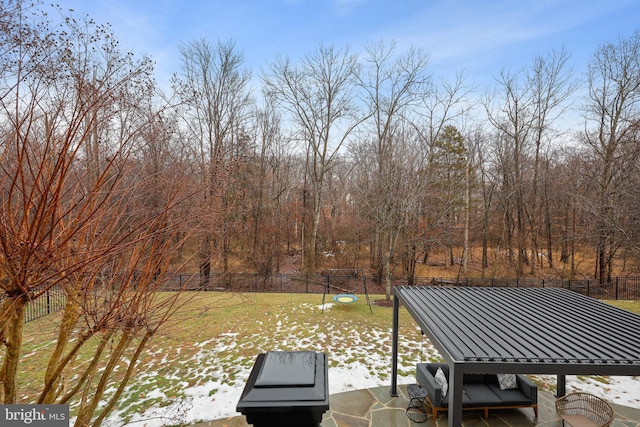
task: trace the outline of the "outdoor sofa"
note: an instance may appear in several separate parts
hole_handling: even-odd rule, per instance
[[[516,388],[501,389],[497,374],[465,374],[463,380],[463,410],[484,410],[484,417],[488,418],[489,409],[533,408],[536,419],[538,415],[537,388],[536,384],[523,375],[515,375],[515,383],[512,375],[510,379],[512,383],[510,387]],[[419,363],[416,375],[418,384],[426,390],[425,404],[431,407],[432,415],[434,419],[442,412],[448,409],[449,398],[448,393],[443,397],[443,388],[436,379],[437,369],[441,368],[448,383],[449,369],[447,364],[439,363]]]

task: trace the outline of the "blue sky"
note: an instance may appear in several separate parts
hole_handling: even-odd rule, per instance
[[[395,41],[401,49],[413,45],[430,54],[433,73],[445,75],[464,68],[471,84],[482,86],[491,85],[492,79],[503,67],[517,68],[530,62],[534,55],[563,47],[567,49],[577,72],[586,72],[586,64],[597,47],[604,42],[614,42],[621,36],[629,37],[640,25],[640,0],[493,0],[181,0],[57,0],[62,9],[74,9],[76,15],[87,14],[98,22],[112,25],[123,49],[151,56],[157,63],[157,75],[160,83],[166,83],[171,73],[180,71],[179,44],[202,38],[212,41],[233,39],[238,49],[243,52],[247,68],[256,76],[278,54],[296,59],[315,50],[322,43],[343,47],[349,44],[355,53],[362,52],[366,43],[379,40]]]

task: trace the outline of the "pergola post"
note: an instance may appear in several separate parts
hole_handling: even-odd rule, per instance
[[[556,397],[559,398],[566,395],[566,375],[561,374],[557,374],[557,388]]]
[[[393,398],[398,396],[397,389],[397,377],[398,365],[397,360],[398,356],[399,314],[399,301],[398,297],[394,293],[393,307],[392,350],[392,368],[391,387],[390,394]]]
[[[449,397],[448,418],[448,427],[458,427],[462,425],[462,411],[463,389],[463,382],[464,372],[461,365],[454,364],[449,364],[449,386],[448,393]]]

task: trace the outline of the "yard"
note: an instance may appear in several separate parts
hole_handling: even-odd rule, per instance
[[[273,350],[312,350],[326,352],[329,360],[329,384],[331,393],[390,384],[391,358],[391,308],[374,305],[372,315],[363,297],[353,305],[327,304],[323,314],[321,309],[322,295],[304,294],[236,294],[211,292],[185,295],[190,300],[169,325],[157,335],[150,345],[118,409],[106,424],[118,426],[128,423],[143,426],[177,425],[234,416],[236,404],[257,354]],[[46,357],[52,346],[55,314],[27,324],[27,355],[28,367],[20,376],[20,404],[33,402],[37,386],[33,382],[42,377]],[[406,312],[400,315],[400,383],[414,383],[415,365],[419,361],[438,360],[438,356]],[[569,377],[568,389],[575,387],[601,394],[617,403],[640,407],[637,382],[629,378],[579,378]],[[619,301],[614,304],[640,313],[640,303]],[[535,378],[543,388],[554,386],[551,378]],[[372,295],[373,301],[384,297]]]

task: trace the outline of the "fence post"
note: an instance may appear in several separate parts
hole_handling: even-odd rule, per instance
[[[51,314],[51,309],[50,292],[49,294],[50,290],[51,289],[47,289],[46,294],[46,298],[47,314]]]

